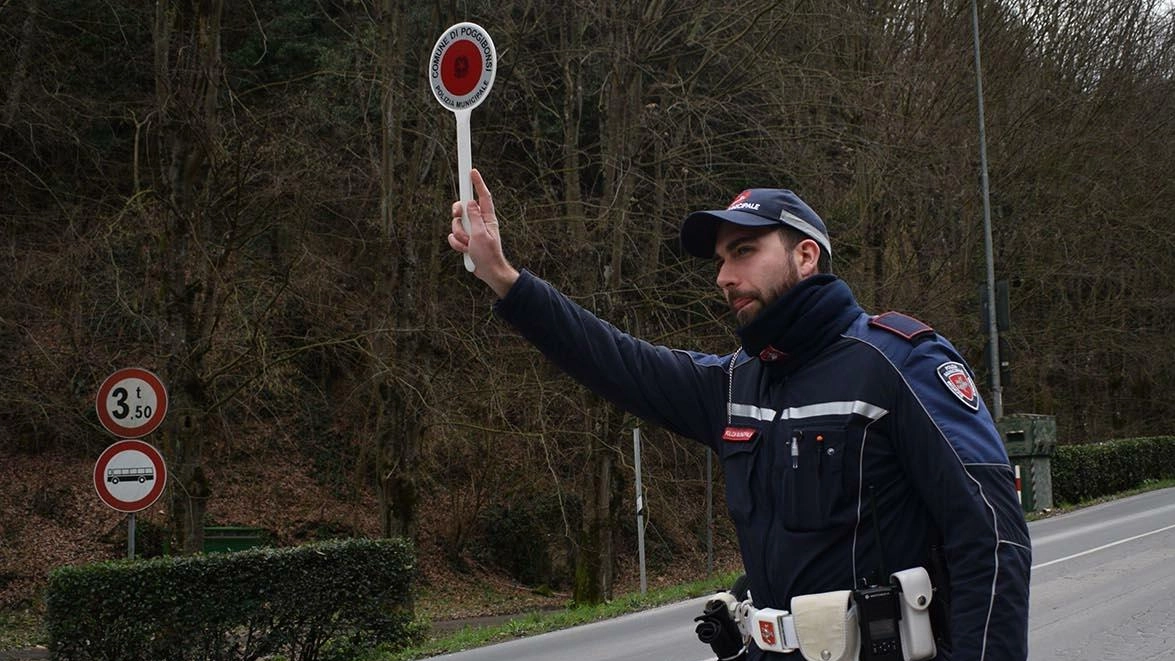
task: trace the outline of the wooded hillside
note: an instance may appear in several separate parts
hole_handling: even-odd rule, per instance
[[[151,368],[169,385],[172,412],[151,441],[164,451],[173,475],[160,522],[176,551],[201,548],[202,523],[237,466],[294,467],[351,513],[321,517],[357,534],[409,535],[456,560],[473,555],[530,583],[562,586],[583,601],[598,601],[612,590],[618,541],[632,536],[631,429],[636,422],[561,376],[490,313],[491,294],[446,246],[450,202],[457,198],[454,124],[427,87],[426,60],[443,28],[466,19],[486,27],[497,45],[499,68],[492,92],[473,115],[474,162],[493,186],[508,255],[618,326],[657,343],[723,353],[734,349],[730,318],[717,296],[712,264],[684,257],[677,244],[677,226],[690,210],[721,207],[744,187],[792,187],[822,215],[832,232],[836,269],[869,311],[902,310],[950,336],[980,375],[986,374],[978,292],[985,279],[974,56],[970,2],[749,0],[419,3],[393,0],[110,1],[106,0],[4,0],[0,7],[0,397],[0,448],[5,466],[57,456],[88,462],[113,440],[99,425],[92,400],[102,379],[119,367]],[[1160,0],[989,0],[979,3],[996,272],[1011,284],[1006,411],[1056,414],[1062,443],[1170,432],[1175,383],[1175,17]],[[645,480],[665,551],[697,555],[706,530],[701,508],[705,455],[695,444],[646,428]],[[3,542],[10,547],[60,512],[51,497],[62,485],[43,475],[26,481],[26,510],[3,512]],[[231,493],[266,510],[281,491],[271,485]],[[0,583],[27,579],[0,566]]]

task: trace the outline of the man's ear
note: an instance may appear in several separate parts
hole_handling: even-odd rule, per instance
[[[821,252],[819,244],[815,241],[811,239],[804,239],[798,243],[793,252],[794,257],[796,261],[797,270],[801,279],[814,275],[818,273],[818,264]]]

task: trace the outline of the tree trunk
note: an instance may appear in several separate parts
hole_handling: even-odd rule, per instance
[[[623,284],[624,248],[632,238],[629,227],[630,205],[637,183],[636,155],[641,146],[640,132],[642,82],[640,69],[632,66],[637,16],[632,8],[600,17],[610,26],[607,50],[610,70],[602,104],[606,114],[601,118],[602,166],[604,199],[600,201],[600,215],[595,225],[603,230],[601,268],[595,269],[595,261],[587,261],[579,275],[581,290],[602,289],[598,311],[604,319],[612,318],[623,310],[616,297]],[[585,459],[587,468],[583,486],[584,513],[577,554],[574,599],[577,603],[598,603],[611,598],[615,571],[614,541],[618,527],[621,481],[615,471],[616,445],[623,416],[610,404],[597,396],[589,396],[589,402],[584,406],[589,440]],[[578,179],[574,193],[568,192],[568,208],[578,208]],[[572,158],[577,150],[565,145],[565,157]],[[570,166],[568,173],[577,174]]]
[[[612,598],[615,575],[616,550],[615,545],[620,502],[621,477],[616,470],[615,446],[607,442],[608,438],[615,439],[621,431],[611,423],[623,418],[612,406],[589,393],[585,393],[585,411],[596,414],[586,420],[592,427],[585,465],[585,472],[582,485],[583,519],[578,535],[573,599],[576,604],[599,604]]]
[[[385,537],[399,536],[410,540],[415,538],[419,489],[418,468],[418,459],[421,437],[419,416],[410,411],[411,407],[391,385],[386,383],[380,386],[377,413],[377,438],[378,502],[381,527],[381,534]]]
[[[423,334],[433,303],[426,290],[435,277],[435,264],[421,265],[422,238],[415,218],[397,217],[396,210],[409,207],[400,197],[425,166],[419,158],[408,162],[404,159],[405,91],[400,87],[405,65],[404,10],[396,0],[382,0],[379,6],[379,66],[382,79],[380,169],[381,202],[373,292],[370,326],[374,332],[369,360],[372,386],[373,417],[379,513],[382,535],[415,539],[420,481],[419,459],[425,410],[427,381],[422,366]]]
[[[211,491],[204,469],[204,447],[208,432],[206,424],[210,403],[204,359],[213,341],[213,333],[223,299],[217,285],[216,268],[199,249],[210,233],[211,213],[201,195],[207,184],[210,162],[219,138],[219,117],[217,104],[221,74],[220,24],[223,0],[211,0],[192,4],[159,2],[155,10],[154,34],[156,106],[161,134],[156,144],[158,203],[154,205],[164,226],[161,235],[162,272],[163,354],[168,356],[162,377],[171,394],[171,410],[163,441],[165,455],[177,484],[171,490],[172,549],[187,553],[202,551],[204,516]]]

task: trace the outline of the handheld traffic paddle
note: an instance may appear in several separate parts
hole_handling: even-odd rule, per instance
[[[447,29],[436,42],[429,63],[430,85],[437,100],[455,115],[457,130],[458,174],[463,226],[468,234],[471,230],[466,203],[472,200],[470,128],[471,111],[484,100],[494,81],[496,70],[496,50],[490,37],[479,25],[463,21]],[[464,258],[465,268],[472,273],[475,266],[467,252]]]

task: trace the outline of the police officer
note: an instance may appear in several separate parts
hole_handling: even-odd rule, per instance
[[[473,258],[476,275],[496,292],[495,311],[565,371],[598,394],[645,420],[709,445],[723,463],[729,507],[755,607],[788,609],[792,597],[885,584],[890,573],[914,567],[928,567],[937,588],[933,602],[947,608],[935,627],[939,659],[1004,661],[1026,659],[1030,542],[1005,449],[965,363],[953,346],[922,322],[898,313],[866,314],[845,283],[830,273],[831,243],[822,219],[790,190],[744,190],[724,209],[691,213],[683,222],[680,241],[689,254],[715,260],[718,286],[736,316],[741,347],[724,357],[655,346],[615,329],[528,272],[519,272],[505,259],[491,193],[476,169],[472,174],[477,200],[468,203],[471,232],[461,228],[461,203],[454,203],[450,247]],[[756,649],[752,643],[748,659],[793,658]]]

